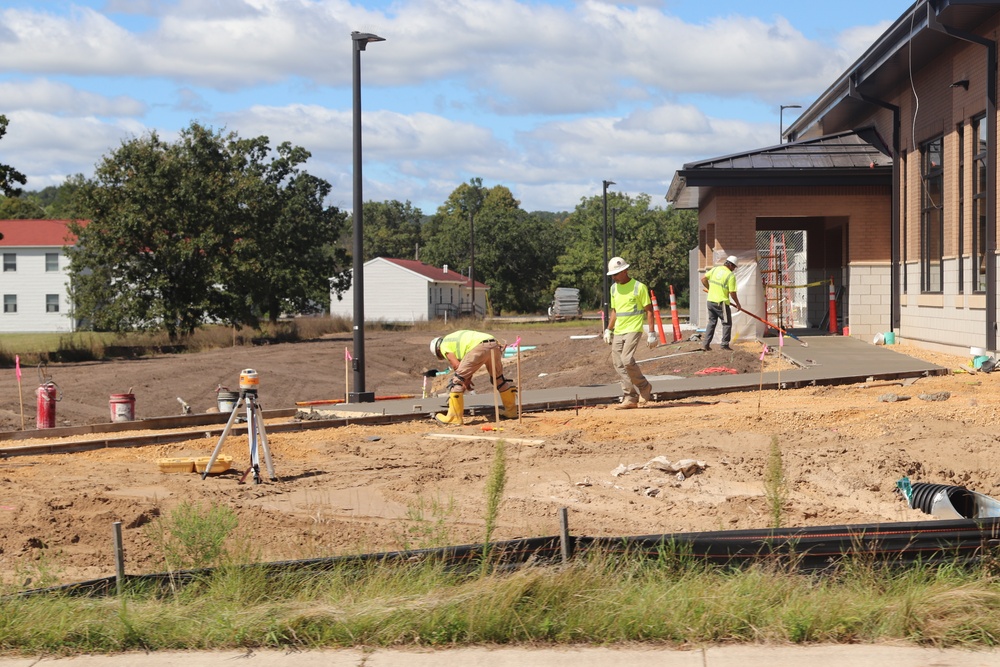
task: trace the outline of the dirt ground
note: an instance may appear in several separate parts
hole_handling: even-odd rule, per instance
[[[222,451],[234,457],[234,470],[202,480],[200,475],[159,473],[158,458],[210,455],[216,436],[179,443],[105,449],[80,453],[6,457],[0,463],[0,579],[17,584],[68,582],[113,574],[112,523],[122,521],[127,573],[163,571],[162,553],[151,537],[151,523],[183,501],[230,506],[240,517],[240,533],[261,560],[281,560],[477,542],[483,538],[486,478],[494,457],[494,442],[454,437],[470,435],[504,438],[508,460],[507,486],[494,539],[558,534],[558,508],[568,507],[570,532],[580,535],[634,535],[771,526],[773,519],[765,493],[765,470],[774,441],[780,448],[787,490],[781,518],[785,526],[842,524],[927,519],[928,515],[908,509],[895,489],[897,479],[959,485],[1000,498],[1000,449],[997,444],[1000,374],[957,372],[904,386],[881,383],[739,393],[650,404],[638,410],[618,411],[606,406],[526,414],[521,421],[504,422],[502,432],[484,433],[482,416],[469,419],[464,427],[443,428],[427,419],[392,425],[343,427],[269,436],[278,480],[257,485],[237,483],[248,462],[246,436],[229,436]],[[344,396],[344,347],[353,347],[350,334],[313,342],[230,349],[136,360],[49,366],[44,372],[58,385],[57,426],[110,422],[109,395],[133,391],[137,418],[181,414],[180,396],[197,413],[215,407],[218,386],[236,389],[241,368],[254,368],[260,374],[260,402],[265,409],[293,407],[295,402]],[[597,336],[596,323],[570,327],[496,331],[497,335],[536,349],[523,351],[519,366],[521,389],[615,383],[607,346]],[[367,331],[366,388],[377,395],[422,394],[423,372],[436,366],[427,342],[442,331]],[[647,374],[689,376],[703,371],[753,373],[782,364],[772,357],[761,363],[759,343],[738,343],[735,351],[694,352],[698,343],[687,342],[640,352],[640,359],[678,355],[641,364]],[[21,429],[21,397],[13,369],[0,370],[0,429]],[[21,393],[26,428],[34,428],[37,369],[24,369]],[[682,480],[674,472],[643,466],[655,458],[702,461],[705,469]],[[969,358],[929,352],[903,343],[893,349],[955,369],[968,368]],[[918,395],[950,391],[947,401],[922,401]],[[491,389],[484,376],[476,376],[477,391]],[[518,364],[511,359],[506,376],[518,378]],[[911,400],[879,401],[888,392]],[[433,390],[442,392],[446,378],[438,377]]]

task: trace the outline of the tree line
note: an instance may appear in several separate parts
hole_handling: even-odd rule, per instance
[[[331,184],[303,170],[310,152],[286,142],[272,148],[268,137],[245,138],[193,123],[170,143],[154,132],[126,140],[97,163],[93,178],[72,175],[61,185],[22,193],[23,175],[0,164],[0,219],[69,219],[79,242],[68,250],[75,316],[93,329],[115,331],[164,329],[172,338],[190,333],[205,321],[256,327],[283,314],[321,312],[327,308],[330,293],[340,294],[350,286],[352,229],[348,213],[328,204]],[[484,186],[478,177],[458,186],[433,214],[427,215],[408,201],[368,201],[363,204],[363,260],[386,257],[418,260],[435,267],[446,265],[489,286],[489,303],[494,314],[545,312],[557,287],[579,288],[583,309],[597,309],[602,302],[605,233],[603,197],[582,198],[572,212],[526,212],[506,185]],[[696,244],[697,214],[653,205],[648,194],[607,193],[609,244],[632,264],[630,273],[664,296],[673,284],[680,306],[688,302],[688,253]],[[0,138],[6,129],[6,119],[0,115]]]

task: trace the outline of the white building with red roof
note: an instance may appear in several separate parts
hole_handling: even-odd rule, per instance
[[[411,322],[467,316],[473,314],[473,291],[475,295],[475,315],[482,316],[486,313],[488,285],[475,281],[475,289],[469,278],[445,266],[440,269],[418,261],[378,257],[364,263],[364,317],[366,321]],[[342,294],[340,300],[332,291],[330,309],[331,315],[354,319],[354,295],[353,286]]]
[[[43,220],[0,220],[0,261],[0,298],[2,302],[0,313],[0,332],[70,332],[76,329],[69,292],[68,258],[65,253],[65,248],[74,244],[77,238],[68,229],[68,220]]]

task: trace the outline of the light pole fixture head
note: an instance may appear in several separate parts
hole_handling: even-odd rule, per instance
[[[603,186],[606,190],[609,186],[617,184],[613,181],[605,180],[603,182]]]
[[[386,41],[386,39],[371,33],[355,31],[352,31],[351,35],[355,45],[355,48],[360,51],[364,51],[368,43],[375,42]]]
[[[779,112],[779,144],[784,136],[783,115],[784,109],[794,109],[801,108],[801,105],[797,104],[791,104],[787,105],[780,105]]]

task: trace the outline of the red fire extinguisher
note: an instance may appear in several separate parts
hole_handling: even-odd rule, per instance
[[[56,402],[59,400],[57,384],[49,380],[42,383],[36,390],[37,404],[36,429],[55,428],[56,412]]]

